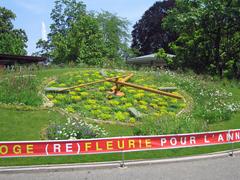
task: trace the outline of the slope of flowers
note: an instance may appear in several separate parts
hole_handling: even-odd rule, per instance
[[[178,74],[170,71],[162,72],[161,76],[164,80],[175,84],[179,87],[184,90],[193,97],[194,101],[194,108],[191,114],[196,118],[202,119],[208,123],[212,123],[222,121],[229,120],[234,113],[240,111],[240,104],[239,99],[234,98],[233,94],[225,89],[217,83],[211,82],[210,80],[202,79],[195,75]],[[155,78],[159,78],[159,73],[155,73]]]
[[[134,123],[138,120],[144,119],[142,118],[138,119],[129,112],[129,108],[133,107],[142,114],[142,117],[150,116],[153,117],[158,118],[165,115],[169,115],[173,116],[183,108],[186,106],[183,101],[168,97],[125,86],[121,87],[121,91],[125,93],[125,96],[119,97],[113,95],[109,93],[114,84],[109,82],[104,82],[84,87],[72,89],[72,90],[66,93],[48,93],[47,96],[55,105],[55,106],[63,108],[70,113],[78,113],[82,116],[96,119],[126,122],[130,123]],[[50,87],[69,87],[92,82],[100,80],[104,78],[99,69],[93,69],[89,70],[82,70],[78,72],[71,72],[58,77],[56,80],[47,85]],[[129,82],[153,88],[157,89],[162,85],[157,82],[159,81],[153,82],[150,81],[153,76],[146,77],[145,75],[141,75],[141,72],[136,72]],[[115,70],[105,70],[106,77],[112,77],[128,75],[130,72]],[[172,93],[178,94],[178,92],[174,92]]]

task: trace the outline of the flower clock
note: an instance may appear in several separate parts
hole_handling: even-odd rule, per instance
[[[47,96],[47,98],[53,102],[55,106],[65,109],[68,113],[76,113],[83,117],[87,117],[91,119],[102,121],[116,121],[124,123],[129,123],[133,124],[139,121],[143,121],[145,116],[150,116],[158,118],[164,115],[170,115],[174,116],[182,110],[186,106],[183,97],[176,87],[170,86],[172,87],[163,87],[158,80],[153,75],[139,72],[131,72],[119,70],[86,69],[85,69],[80,71],[65,73],[49,83],[45,89]]]

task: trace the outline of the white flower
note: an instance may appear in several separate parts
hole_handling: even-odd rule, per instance
[[[76,137],[70,136],[69,140],[76,140]]]

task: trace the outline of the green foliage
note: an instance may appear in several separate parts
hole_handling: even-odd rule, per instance
[[[172,57],[168,57],[170,56],[165,52],[165,50],[161,48],[162,49],[159,49],[157,53],[156,52],[155,57],[157,57],[157,58],[165,61],[169,67],[173,67],[174,66],[174,62]]]
[[[221,77],[225,76],[230,77],[235,77],[240,78],[240,73],[239,62],[240,54],[239,47],[240,43],[239,39],[240,35],[240,25],[239,23],[240,13],[239,9],[240,3],[239,1],[226,1],[228,0],[220,1],[214,0],[210,1],[200,0],[195,1],[183,0],[185,1],[180,0],[176,2],[176,8],[172,9],[164,20],[164,26],[169,30],[173,30],[180,35],[179,37],[171,46],[176,55],[175,64],[176,62],[177,67],[193,69],[196,73],[204,73],[217,74]]]
[[[10,104],[21,104],[34,106],[38,106],[42,104],[42,97],[38,94],[39,88],[39,81],[35,75],[35,73],[29,69],[21,67],[19,71],[18,70],[14,71],[13,70],[7,73],[5,78],[0,81],[0,102]]]
[[[153,72],[149,69],[145,69],[136,74],[137,78],[133,81],[140,83],[146,81],[149,85],[156,84],[160,86],[169,85],[177,86],[192,96],[194,102],[192,102],[187,98],[186,100],[193,106],[190,112],[195,112],[197,108],[199,108],[208,103],[209,96],[200,96],[201,88],[204,87],[210,93],[202,93],[205,94],[210,94],[224,88],[224,95],[227,91],[227,96],[223,95],[219,95],[225,103],[231,103],[233,99],[234,101],[240,103],[240,85],[239,81],[229,81],[227,78],[220,82],[219,78],[214,78],[206,76],[197,76],[192,73],[190,74],[186,73],[182,74],[178,73],[173,73],[169,71]],[[0,109],[0,140],[5,141],[34,140],[39,140],[40,138],[39,134],[46,128],[48,124],[57,120],[66,122],[66,119],[58,113],[52,111],[40,110],[36,108],[32,111],[23,111],[14,107],[14,109]],[[0,159],[1,166],[44,164],[58,164],[80,162],[113,161],[113,160],[117,161],[121,159],[121,154],[112,155],[106,154],[104,155],[91,155],[77,156],[55,157],[49,157],[45,158],[41,157],[31,158],[22,158]],[[164,158],[169,157],[182,156],[227,150],[231,149],[231,145],[224,146],[218,145],[205,147],[178,149],[163,151],[164,150],[156,151],[127,153],[126,159],[137,159]],[[240,105],[237,109],[238,113],[231,113],[231,119],[227,121],[216,122],[208,126],[208,131],[218,130],[235,129],[240,127],[240,111],[239,113]],[[108,133],[108,137],[117,136],[129,136],[133,135],[132,128],[118,124],[108,124],[102,123],[101,125]],[[79,72],[79,68],[65,68],[55,67],[54,69],[50,68],[45,69],[36,73],[40,79],[56,76],[60,76],[65,73],[74,72]],[[184,132],[189,129],[190,132],[196,128],[196,132],[199,126],[200,127],[206,128],[206,122],[201,123],[206,119],[199,120],[194,114],[189,120],[184,120],[186,128],[182,128],[181,130],[176,130],[175,132]],[[174,132],[172,128],[161,131],[154,130],[159,133],[164,132]],[[201,122],[195,122],[199,125],[193,125],[192,121],[196,120]],[[173,127],[185,127],[183,125],[177,125],[173,124]],[[141,74],[145,77],[143,80],[138,78]],[[1,75],[0,82],[6,77]],[[211,102],[215,102],[212,100],[218,95],[213,95]],[[167,117],[166,121],[171,120],[171,117]],[[239,144],[235,144],[234,147],[238,148]],[[153,76],[156,78],[149,78],[149,76]],[[111,89],[111,84],[105,84],[108,85]],[[123,103],[127,99],[122,99]],[[145,104],[143,101],[138,103]],[[202,113],[207,109],[203,109]],[[231,91],[232,96],[229,95]],[[220,102],[217,100],[216,104]],[[161,122],[164,124],[168,122]],[[202,99],[201,103],[198,102]],[[177,123],[181,124],[178,120]]]
[[[59,62],[74,61],[80,63],[84,63],[92,65],[102,65],[105,59],[104,57],[107,52],[107,50],[103,40],[103,35],[99,29],[99,25],[97,21],[93,17],[88,15],[84,15],[76,19],[75,23],[71,25],[71,26],[67,31],[65,36],[59,33],[54,36],[53,39],[52,44],[55,48],[52,52],[55,61]]]
[[[13,29],[13,25],[11,21],[15,19],[16,17],[16,16],[12,11],[7,9],[4,7],[0,7],[0,32],[2,33]]]
[[[201,120],[197,120],[193,118],[194,117],[187,115],[189,116],[182,116],[178,117],[172,116],[163,116],[163,117],[159,119],[151,118],[146,117],[145,121],[141,124],[137,125],[134,129],[134,134],[137,135],[153,135],[172,134],[176,134],[196,132],[203,131],[205,130],[204,124]]]
[[[165,0],[163,1],[159,1],[155,2],[147,11],[146,10],[140,20],[133,26],[132,37],[132,43],[131,48],[132,46],[134,53],[135,51],[137,55],[146,55],[150,54],[155,53],[157,52],[159,48],[163,48],[166,52],[171,53],[173,53],[172,52],[169,46],[169,43],[175,41],[177,37],[177,33],[170,31],[172,30],[167,30],[163,29],[162,22],[163,24],[163,20],[167,15],[169,10],[175,7],[175,0]]]
[[[101,31],[103,32],[103,36],[104,42],[105,43],[108,50],[108,59],[113,61],[116,60],[122,60],[122,57],[125,57],[129,52],[128,44],[129,40],[128,27],[129,23],[127,19],[124,19],[118,16],[106,11],[104,11],[98,14],[97,15],[97,21],[99,22]]]
[[[78,139],[97,138],[104,137],[107,135],[105,131],[101,128],[96,125],[89,124],[82,120],[78,120],[73,118],[68,118],[68,121],[65,123],[61,122],[57,123],[54,123],[50,124],[46,130],[46,138],[51,140],[55,140],[72,139],[70,140]]]
[[[161,80],[170,82],[168,83],[173,83],[180,88],[188,93],[193,98],[192,107],[191,113],[194,119],[204,120],[206,124],[209,124],[217,122],[225,121],[229,120],[234,113],[239,112],[240,106],[240,100],[233,97],[233,93],[229,92],[223,87],[216,86],[215,82],[210,82],[205,79],[202,79],[192,73],[190,74],[179,74],[167,71],[166,73],[161,72]],[[156,79],[159,79],[159,74],[156,73]],[[187,101],[191,101],[188,98]]]
[[[50,27],[51,31],[48,35],[48,41],[38,40],[37,47],[41,49],[38,53],[53,58],[54,63],[67,63],[72,62],[82,64],[103,66],[104,64],[108,64],[112,61],[119,61],[125,55],[128,50],[127,46],[128,40],[127,29],[128,21],[108,12],[96,13],[86,11],[86,6],[83,2],[75,0],[57,0],[51,14],[53,22]]]
[[[76,0],[55,0],[55,5],[51,13],[51,18],[53,21],[54,22],[50,25],[51,33],[49,34],[50,38],[57,34],[59,34],[66,35],[67,31],[78,18],[79,16],[83,16],[86,15],[86,6],[83,2]]]
[[[175,115],[184,107],[185,103],[181,100],[176,100],[169,97],[164,97],[160,95],[124,86],[120,90],[126,95],[123,97],[118,97],[114,95],[109,95],[108,93],[115,84],[114,83],[104,82],[106,83],[91,84],[93,85],[73,89],[66,94],[48,93],[47,96],[55,105],[57,107],[63,108],[70,113],[79,113],[85,117],[107,121],[118,121],[132,124],[136,122],[135,116],[129,113],[129,108],[133,107],[143,115],[157,118],[161,118],[161,116],[168,114]],[[99,69],[86,70],[82,69],[81,71],[68,73],[63,74],[49,84],[48,87],[69,87],[97,81],[103,79]],[[145,85],[157,89],[159,80],[153,81],[154,76],[147,74],[135,73],[133,78],[130,79],[130,82]],[[106,75],[110,77],[122,76],[131,73],[127,71],[122,71],[120,72],[112,70],[105,70]],[[145,76],[145,74],[148,78],[148,80],[152,85],[143,83]],[[154,87],[153,84],[157,84]]]
[[[20,29],[14,29],[12,22],[16,17],[16,15],[11,11],[3,7],[0,7],[0,54],[9,54],[24,55],[27,53],[25,49],[26,47],[27,37],[24,30]]]

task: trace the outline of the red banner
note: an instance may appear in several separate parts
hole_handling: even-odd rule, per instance
[[[240,129],[238,130],[233,130],[213,132],[198,133],[186,134],[166,135],[154,136],[144,136],[122,137],[95,139],[72,140],[58,141],[48,141],[8,142],[0,142],[0,157],[17,157],[40,156],[49,156],[68,155],[91,154],[121,152],[152,150],[163,149],[178,148],[189,147],[202,146],[231,143],[240,142]]]

